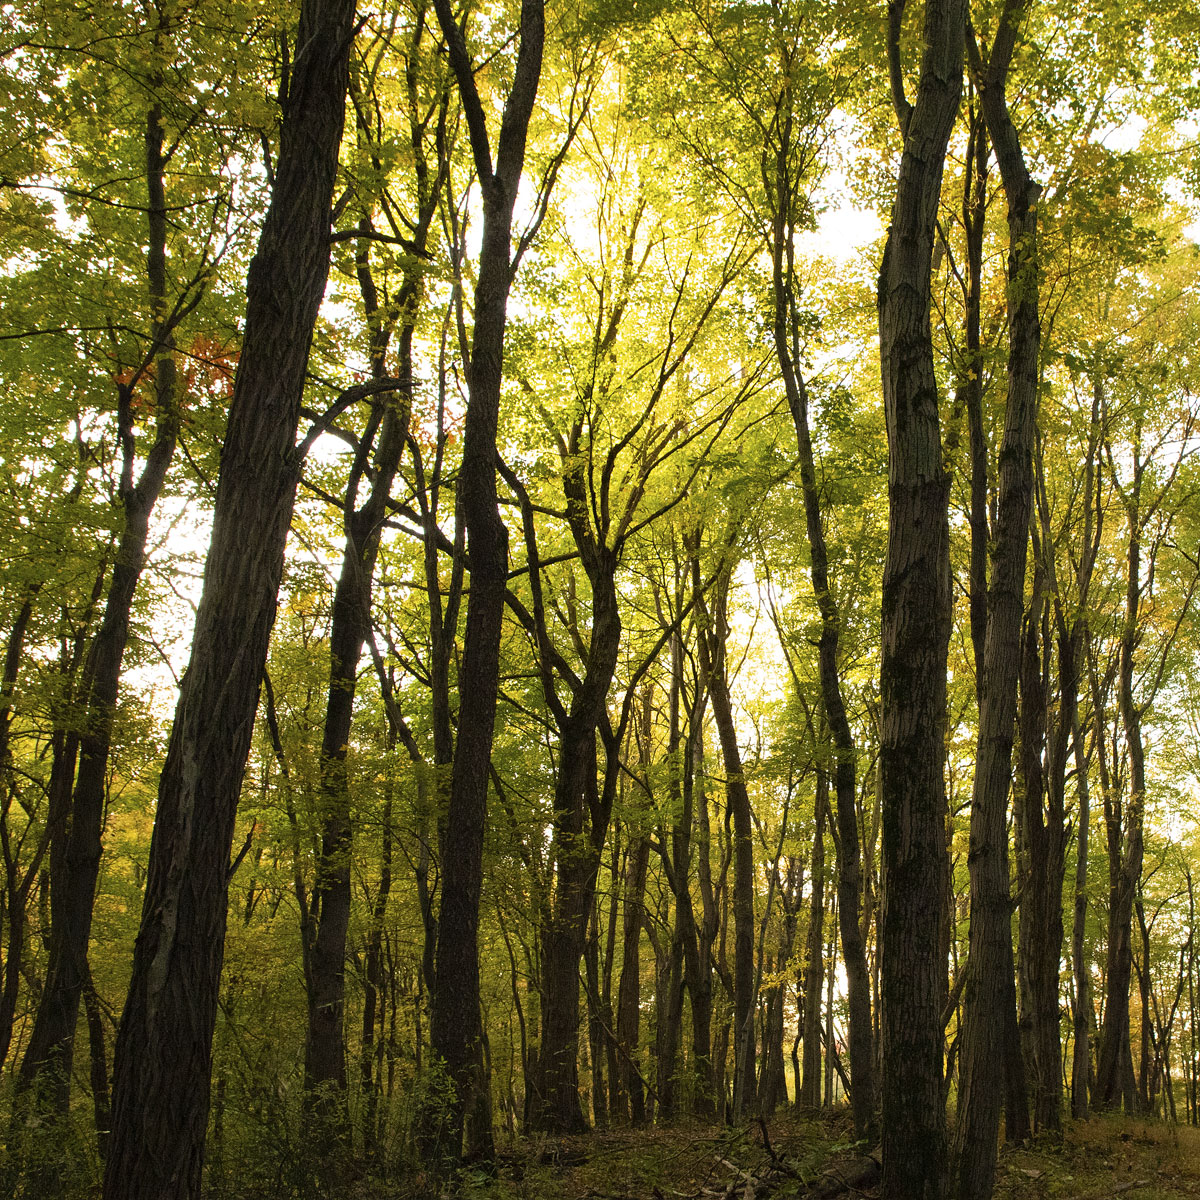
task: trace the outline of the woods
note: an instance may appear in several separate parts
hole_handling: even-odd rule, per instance
[[[834,1194],[842,1177],[770,1143],[771,1118],[820,1122],[844,1107],[864,1186],[894,1200],[985,1200],[997,1191],[998,1154],[1085,1138],[1095,1113],[1200,1127],[1195,890],[1200,730],[1195,608],[1200,562],[1196,23],[1186,4],[1064,6],[1051,0],[512,2],[252,5],[240,0],[122,0],[92,7],[12,4],[2,63],[0,575],[0,1097],[4,1187],[15,1197],[296,1197],[481,1186],[520,1147],[589,1143],[607,1130],[760,1130],[761,1165],[727,1165],[744,1194]]]

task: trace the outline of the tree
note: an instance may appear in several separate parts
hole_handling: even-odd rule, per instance
[[[224,944],[230,845],[275,607],[300,458],[295,442],[310,341],[328,270],[330,204],[342,133],[354,6],[344,0],[304,0],[300,16],[270,204],[248,281],[246,322],[214,506],[214,524],[189,668],[182,686],[160,786],[141,927],[114,1059],[112,1140],[105,1172],[105,1196],[133,1200],[199,1195],[209,1100],[212,1041]]]
[[[215,266],[212,243],[219,228],[212,228],[187,271],[168,270],[168,250],[180,257],[184,248],[169,226],[167,172],[192,149],[182,144],[188,123],[179,110],[189,102],[180,92],[180,69],[173,70],[169,82],[163,64],[180,38],[170,14],[158,9],[148,40],[149,69],[138,82],[145,99],[143,177],[146,190],[147,252],[145,275],[150,324],[137,362],[117,375],[116,440],[121,449],[118,491],[121,522],[103,614],[82,669],[77,762],[68,820],[55,824],[54,836],[66,844],[51,859],[62,865],[55,873],[47,976],[18,1078],[19,1091],[30,1089],[58,1116],[67,1113],[75,1032],[81,995],[89,977],[88,948],[101,847],[115,709],[137,588],[145,564],[151,517],[166,482],[180,430],[188,380],[177,364],[179,326],[203,300]],[[154,412],[153,437],[142,457],[138,444],[139,410],[145,406]],[[168,145],[167,130],[179,126]]]
[[[1029,174],[1005,96],[1008,71],[1025,8],[1024,0],[1013,0],[1001,13],[986,68],[969,27],[971,64],[1008,201],[1009,239],[1009,326],[1008,391],[1003,439],[1000,447],[997,515],[993,532],[983,660],[979,688],[979,730],[971,813],[971,974],[967,984],[955,1150],[959,1200],[982,1200],[992,1194],[1002,1086],[1000,1078],[1013,970],[1006,814],[1011,781],[1020,656],[1012,651],[1020,642],[1024,601],[1025,570],[1033,503],[1033,446],[1037,415],[1040,340],[1036,203],[1039,191]]]
[[[947,474],[942,459],[938,391],[929,321],[932,250],[944,162],[961,90],[965,13],[959,0],[926,0],[923,52],[915,103],[905,97],[901,52],[902,0],[889,4],[888,54],[894,104],[904,144],[879,285],[880,351],[889,448],[889,537],[883,580],[881,690],[881,786],[883,817],[882,1010],[882,1118],[885,1192],[918,1200],[939,1200],[944,1189],[945,1143],[943,1106],[941,1009],[945,991],[945,960],[940,954],[939,915],[943,909],[945,799],[944,756],[947,651],[951,626]]]
[[[345,540],[333,601],[329,642],[329,677],[320,762],[319,799],[322,839],[305,936],[309,941],[306,969],[309,1014],[305,1048],[305,1081],[317,1140],[329,1146],[349,1139],[344,1018],[347,938],[352,900],[351,878],[352,814],[347,762],[359,665],[371,626],[371,601],[381,536],[393,487],[409,437],[413,388],[414,332],[421,307],[430,233],[442,195],[448,164],[436,143],[444,141],[447,92],[435,82],[430,99],[421,97],[415,82],[423,72],[429,31],[419,19],[408,33],[406,52],[408,144],[412,160],[412,213],[407,215],[391,188],[377,201],[367,180],[357,183],[358,235],[354,264],[368,336],[368,355],[372,380],[400,379],[401,389],[375,394],[365,431],[359,436],[341,503]],[[374,171],[383,174],[379,143],[385,135],[377,77],[368,95],[360,85],[353,89],[360,136]],[[394,296],[380,286],[371,258],[377,203],[404,255]],[[394,377],[387,369],[392,333],[398,331]]]
[[[544,40],[544,7],[541,0],[521,0],[518,55],[493,159],[492,144],[466,41],[448,0],[435,0],[435,7],[459,89],[484,207],[483,227],[468,370],[469,394],[457,496],[466,531],[471,580],[460,679],[459,731],[455,751],[445,835],[442,841],[443,882],[431,1023],[432,1042],[455,1088],[440,1147],[454,1159],[460,1155],[465,1109],[484,1086],[475,1073],[481,1060],[478,955],[479,900],[482,880],[482,852],[499,663],[499,649],[507,574],[508,534],[497,508],[495,458],[508,296],[525,241],[514,256],[511,244],[511,225],[525,158],[526,141],[541,71]],[[471,1150],[479,1155],[491,1155],[491,1128],[479,1130]]]

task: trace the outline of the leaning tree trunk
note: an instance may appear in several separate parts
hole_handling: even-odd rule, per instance
[[[965,14],[963,0],[926,0],[924,47],[916,102],[911,108],[904,95],[899,41],[903,0],[893,0],[889,8],[889,56],[895,104],[905,142],[879,285],[880,354],[889,449],[889,531],[882,590],[881,731],[880,783],[883,820],[883,910],[881,919],[883,1188],[886,1194],[913,1200],[940,1200],[945,1162],[941,1009],[946,988],[946,959],[941,952],[940,915],[944,908],[946,790],[944,776],[946,665],[951,619],[947,474],[942,459],[938,391],[930,324],[932,251],[946,151],[960,98]]]
[[[1006,420],[999,456],[999,495],[992,553],[969,854],[971,889],[970,975],[966,990],[955,1152],[959,1200],[986,1200],[993,1190],[999,1121],[1004,1090],[1001,1068],[1013,968],[1007,822],[1017,701],[1025,575],[1033,494],[1033,445],[1036,423],[1040,343],[1037,278],[1037,187],[1029,176],[1016,132],[1009,116],[1004,91],[1019,22],[1026,0],[1007,0],[985,72],[978,60],[972,36],[972,68],[980,78],[980,98],[1008,199],[1010,328]]]
[[[500,640],[507,575],[508,535],[497,506],[496,445],[508,297],[513,277],[510,240],[513,211],[524,162],[526,139],[541,71],[544,36],[543,0],[522,0],[519,47],[511,91],[504,109],[494,166],[485,115],[462,31],[457,24],[450,0],[434,0],[462,100],[485,211],[478,269],[458,500],[467,532],[470,573],[465,639],[460,671],[460,711],[442,853],[442,904],[439,918],[431,1018],[431,1041],[455,1088],[440,1148],[452,1158],[459,1157],[466,1107],[481,1088],[482,1030],[479,1006],[478,930],[489,775],[498,684]],[[472,1152],[488,1155],[490,1135],[481,1134]]]
[[[211,1052],[224,943],[230,845],[283,565],[283,556],[299,472],[296,436],[310,343],[328,272],[330,206],[342,132],[354,8],[350,0],[303,0],[270,206],[250,272],[244,337],[215,500],[213,531],[189,667],[183,681],[161,780],[140,931],[114,1061],[113,1130],[103,1189],[107,1200],[179,1200],[200,1195],[211,1070]]]

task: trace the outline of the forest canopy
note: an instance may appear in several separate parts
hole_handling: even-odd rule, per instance
[[[307,1197],[460,1186],[464,1164],[498,1164],[514,1146],[615,1128],[759,1122],[775,1178],[745,1176],[745,1195],[810,1194],[769,1143],[768,1117],[845,1107],[849,1142],[873,1157],[856,1182],[894,1200],[986,1200],[996,1188],[998,1144],[1029,1145],[1105,1111],[1200,1126],[1195,869],[1200,861],[1200,357],[1200,21],[1191,3],[1036,0],[479,0],[291,0],[14,0],[0,32],[0,1093],[4,1184],[14,1197]]]

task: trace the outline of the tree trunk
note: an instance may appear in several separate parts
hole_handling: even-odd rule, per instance
[[[39,1106],[60,1117],[67,1114],[75,1035],[80,999],[89,974],[87,956],[100,860],[113,722],[135,591],[144,566],[151,514],[164,485],[179,431],[174,330],[168,323],[167,262],[168,213],[164,185],[164,126],[161,110],[154,104],[147,114],[145,134],[148,230],[147,281],[152,313],[150,337],[157,422],[155,438],[136,484],[133,477],[136,454],[132,413],[133,383],[119,383],[118,439],[122,447],[120,496],[124,520],[102,620],[84,666],[84,691],[78,747],[78,764],[60,871],[56,872],[56,889],[46,980],[18,1078],[17,1093],[32,1091]]]
[[[600,994],[599,946],[599,922],[598,901],[594,896],[584,953],[584,961],[587,985],[588,1045],[591,1068],[591,1084],[593,1125],[600,1130],[609,1125],[608,1091],[605,1082],[604,1058],[605,1040],[604,1016]]]
[[[746,787],[727,674],[727,601],[732,565],[727,564],[709,614],[697,589],[697,607],[709,626],[700,632],[702,660],[707,678],[709,697],[721,747],[728,809],[732,816],[733,846],[734,971],[733,976],[734,1008],[732,1035],[734,1048],[733,1119],[737,1120],[753,1108],[756,1098],[756,1044],[754,1024],[755,965],[754,956],[754,859],[753,826],[748,791]]]
[[[835,779],[838,868],[837,880],[840,929],[846,971],[852,1108],[857,1137],[868,1138],[874,1126],[876,1099],[869,975],[861,926],[861,872],[857,812],[857,752],[847,715],[840,673],[841,614],[830,583],[827,545],[810,428],[808,388],[799,368],[801,349],[799,302],[793,257],[797,215],[794,210],[798,180],[792,178],[791,103],[784,105],[787,115],[774,165],[775,193],[772,244],[775,348],[796,433],[810,555],[811,584],[821,619],[818,664],[822,700],[836,755]],[[790,102],[790,81],[784,81],[787,96]]]
[[[1066,605],[1056,596],[1055,614],[1059,645],[1060,702],[1059,723],[1064,735],[1071,732],[1078,802],[1076,818],[1076,862],[1072,932],[1072,965],[1074,981],[1072,1084],[1072,1117],[1085,1119],[1089,1111],[1090,1035],[1092,1024],[1091,978],[1086,958],[1087,876],[1091,820],[1087,754],[1079,713],[1079,690],[1089,640],[1087,614],[1092,574],[1103,529],[1102,509],[1096,497],[1097,459],[1099,451],[1102,389],[1097,382],[1093,389],[1082,493],[1084,506],[1082,548],[1075,574],[1075,616],[1068,622]],[[1065,796],[1066,753],[1055,766],[1063,775],[1061,786]]]
[[[810,902],[804,978],[802,1022],[802,1074],[798,1084],[798,1104],[808,1108],[819,1108],[821,1101],[821,1016],[823,987],[825,977],[824,954],[824,860],[825,827],[828,809],[828,778],[824,770],[818,770],[814,810],[815,823],[810,874]]]
[[[146,891],[128,998],[118,1034],[114,1065],[113,1130],[103,1189],[107,1200],[173,1200],[200,1194],[211,1069],[211,1050],[224,941],[230,844],[275,607],[299,468],[295,441],[311,336],[328,274],[330,205],[342,131],[354,6],[346,0],[304,0],[271,201],[249,277],[245,330],[215,502],[213,531],[191,657],[181,691],[160,785]]]
[[[1021,756],[1024,785],[1018,794],[1028,874],[1021,903],[1020,969],[1026,1005],[1021,1024],[1029,1031],[1027,1061],[1032,1079],[1035,1129],[1061,1131],[1062,1081],[1061,1023],[1059,1009],[1059,977],[1063,936],[1062,894],[1065,871],[1066,831],[1065,802],[1066,757],[1071,735],[1069,692],[1074,685],[1067,680],[1069,648],[1059,641],[1060,702],[1050,737],[1044,773],[1041,766],[1048,706],[1039,646],[1050,644],[1049,622],[1034,608],[1029,615],[1025,633],[1021,688]],[[1034,594],[1042,603],[1041,586],[1035,582]]]
[[[1118,685],[1120,712],[1129,759],[1128,801],[1124,806],[1106,795],[1105,809],[1110,863],[1110,895],[1108,921],[1108,946],[1105,976],[1107,990],[1097,1067],[1096,1098],[1099,1106],[1111,1106],[1124,1096],[1128,1110],[1132,1091],[1128,1081],[1132,1071],[1129,1047],[1129,995],[1132,971],[1132,918],[1141,878],[1145,787],[1145,757],[1141,729],[1141,711],[1134,697],[1134,655],[1140,636],[1138,623],[1141,588],[1141,529],[1138,508],[1138,486],[1127,500],[1128,534],[1125,619],[1121,637]],[[1134,466],[1140,484],[1142,465],[1139,460]]]
[[[999,494],[987,602],[987,626],[980,696],[979,731],[971,815],[971,898],[970,975],[965,1000],[956,1144],[957,1194],[961,1200],[984,1200],[992,1194],[1003,1085],[997,1070],[1003,1059],[1004,1029],[1012,1014],[1005,1011],[1013,973],[1007,823],[1020,658],[1012,649],[1020,644],[1026,562],[1032,510],[1034,433],[1036,426],[1040,344],[1037,279],[1037,188],[1029,176],[1005,98],[1007,76],[1025,0],[1007,0],[985,70],[971,34],[972,70],[979,80],[981,102],[1008,199],[1010,328],[1006,417],[999,457]]]
[[[463,35],[448,0],[434,2],[459,87],[484,204],[483,230],[479,261],[458,500],[466,532],[471,574],[464,647],[459,674],[460,710],[442,857],[442,906],[439,920],[431,1024],[431,1043],[454,1084],[455,1096],[438,1150],[457,1160],[460,1153],[465,1111],[477,1089],[482,1033],[479,1005],[478,930],[488,786],[498,682],[500,640],[507,575],[508,534],[497,507],[496,444],[508,296],[513,276],[510,241],[513,210],[524,163],[526,138],[541,71],[544,30],[543,0],[522,0],[519,47],[511,92],[505,105],[493,168],[486,118]],[[473,1151],[486,1155],[490,1148],[484,1143]]]
[[[364,972],[364,990],[359,1073],[363,1104],[362,1123],[364,1147],[369,1153],[377,1148],[379,1128],[378,1117],[380,1081],[374,1070],[374,1061],[377,1050],[377,1026],[381,1024],[382,1004],[386,983],[384,975],[383,944],[384,926],[392,883],[393,833],[393,781],[390,774],[386,780],[383,812],[380,874],[375,896],[371,905],[371,919],[366,941]],[[395,736],[389,727],[387,750],[395,750]]]
[[[644,914],[644,894],[649,857],[650,845],[647,838],[634,833],[629,846],[624,884],[622,966],[618,988],[617,1026],[616,1031],[622,1065],[622,1100],[629,1103],[621,1115],[636,1127],[646,1124],[646,1106],[642,1077],[638,1066],[641,984],[639,946]]]
[[[320,758],[319,810],[321,842],[312,889],[304,1076],[309,1138],[324,1150],[347,1142],[350,1133],[346,1097],[346,1054],[344,1026],[346,953],[351,903],[352,814],[347,762],[359,665],[370,630],[373,583],[384,516],[407,439],[411,406],[413,329],[421,288],[421,274],[415,258],[408,260],[404,280],[394,302],[404,322],[399,339],[397,375],[404,389],[381,393],[372,400],[372,414],[355,456],[343,497],[345,544],[331,612],[327,698]],[[357,270],[370,337],[370,366],[374,380],[387,379],[386,358],[391,331],[370,268],[366,239],[358,247]],[[435,207],[428,195],[414,225],[412,255],[422,256]],[[369,491],[361,506],[355,507],[373,449]],[[359,224],[364,236],[372,232],[366,217]]]
[[[889,530],[882,594],[881,725],[880,777],[883,832],[883,909],[881,917],[883,1191],[906,1200],[940,1200],[944,1186],[945,1150],[941,1009],[946,988],[946,959],[940,952],[944,896],[946,795],[944,775],[947,654],[951,621],[947,476],[942,459],[938,391],[930,326],[932,252],[945,155],[961,92],[964,27],[963,0],[926,0],[923,55],[915,106],[904,99],[900,53],[901,0],[889,5],[889,55],[895,105],[905,139],[879,286],[880,353],[889,451]]]

